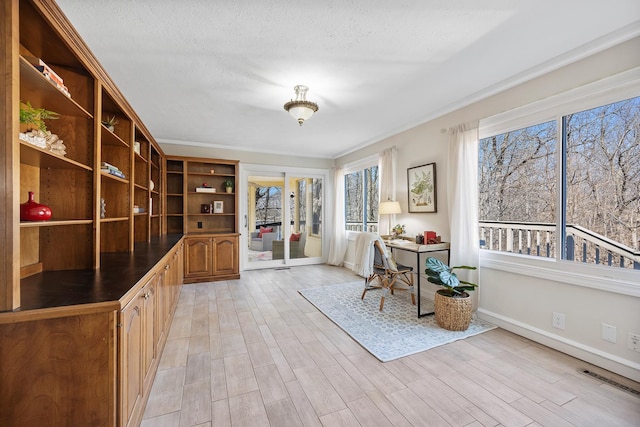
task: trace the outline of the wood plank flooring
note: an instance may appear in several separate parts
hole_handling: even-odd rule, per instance
[[[237,426],[621,426],[640,426],[640,398],[579,372],[588,369],[638,390],[639,384],[500,329],[386,363],[379,362],[297,293],[297,289],[349,282],[359,278],[347,269],[321,265],[242,272],[241,280],[184,285],[142,422],[142,427]]]

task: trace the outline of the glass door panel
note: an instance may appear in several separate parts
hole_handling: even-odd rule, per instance
[[[247,241],[248,247],[248,264],[263,263],[270,263],[276,260],[283,260],[284,251],[282,238],[284,230],[285,198],[284,199],[285,184],[284,176],[280,174],[266,175],[249,175],[247,185],[247,198],[248,202],[247,211],[248,237]]]
[[[245,228],[242,234],[242,269],[271,268],[289,265],[318,264],[326,261],[326,252],[323,241],[324,229],[324,196],[326,177],[322,172],[315,174],[306,174],[300,170],[282,171],[266,165],[258,168],[243,170],[242,177],[241,192],[245,208],[244,219]]]

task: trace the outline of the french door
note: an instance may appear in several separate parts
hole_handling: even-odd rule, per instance
[[[322,263],[326,262],[327,245],[325,241],[326,195],[328,171],[321,170],[287,169],[264,166],[249,165],[241,168],[241,198],[243,229],[241,239],[241,269],[273,268],[288,265],[301,265]]]

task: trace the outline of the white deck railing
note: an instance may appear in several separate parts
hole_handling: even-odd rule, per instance
[[[484,249],[555,258],[557,252],[556,225],[551,223],[542,223],[481,221],[479,225],[480,231],[480,248]],[[579,262],[601,264],[626,268],[640,269],[640,251],[628,247],[580,226],[572,225],[566,225],[566,259]]]

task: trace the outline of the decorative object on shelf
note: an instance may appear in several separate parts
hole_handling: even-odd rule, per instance
[[[223,213],[223,201],[214,201],[213,204],[213,213]]]
[[[210,174],[214,175],[213,174],[215,173],[215,170],[214,169],[210,169]]]
[[[145,211],[145,209],[144,208],[137,205],[134,205],[133,209],[133,213],[135,214],[144,213]]]
[[[123,179],[127,179],[124,173],[117,168],[117,167],[106,162],[102,162],[101,165],[101,171],[118,177]]]
[[[406,232],[405,226],[400,224],[398,224],[392,228],[392,238],[395,239],[399,238],[400,236]]]
[[[51,134],[47,131],[43,131],[38,129],[34,129],[24,133],[22,132],[19,133],[19,139],[37,147],[44,149],[48,149],[47,141],[47,137]]]
[[[210,214],[212,209],[212,204],[201,204],[201,213],[206,214]]]
[[[56,134],[53,134],[49,131],[45,131],[38,129],[34,129],[23,133],[19,133],[19,139],[42,149],[47,150],[57,155],[62,156],[66,156],[66,147]]]
[[[233,188],[234,182],[232,179],[228,178],[223,182],[223,186],[224,186],[227,193],[231,193],[233,192]]]
[[[62,140],[56,134],[52,134],[47,131],[49,134],[46,139],[47,146],[51,152],[57,155],[64,156],[66,155],[66,147]]]
[[[36,108],[31,105],[29,101],[20,103],[20,116],[21,132],[25,132],[33,130],[40,130],[47,133],[47,130],[45,120],[52,120],[60,118],[58,113],[42,108]]]
[[[203,183],[202,186],[198,187],[195,188],[195,192],[200,193],[215,193],[217,189],[210,187],[207,183]]]
[[[106,203],[104,198],[101,198],[100,201],[100,218],[103,219],[106,217]]]
[[[115,126],[119,124],[119,122],[116,116],[107,116],[106,119],[101,121],[101,122],[109,131],[114,132],[115,130]]]
[[[436,175],[436,163],[427,164],[407,169],[408,195],[408,207],[410,213],[423,213],[421,212],[433,213],[437,212]]]
[[[20,205],[20,221],[40,221],[49,220],[52,215],[52,211],[48,206],[35,202],[34,192],[30,191],[28,193],[28,201]]]
[[[284,104],[284,108],[293,118],[297,120],[300,126],[302,126],[303,122],[311,117],[314,113],[318,111],[318,105],[314,102],[306,100],[306,94],[309,88],[303,85],[298,85],[293,88],[296,94],[296,99],[288,102]]]
[[[425,271],[428,277],[428,281],[444,288],[437,291],[434,298],[436,323],[444,329],[456,331],[462,331],[467,329],[471,321],[472,315],[472,304],[470,296],[468,292],[474,290],[478,285],[468,282],[460,280],[452,270],[459,269],[475,270],[477,267],[467,266],[460,266],[450,267],[436,258],[428,257],[425,263],[426,268]]]
[[[45,78],[51,82],[63,93],[70,98],[71,96],[67,88],[64,84],[64,80],[47,65],[42,59],[29,56],[23,57],[32,64]]]
[[[138,141],[134,141],[134,152],[138,154],[139,155],[141,155],[141,143]]]
[[[154,181],[152,180],[150,180],[149,185],[149,190],[152,191],[154,190],[155,186]]]
[[[420,234],[418,234],[417,236],[416,234],[415,240],[416,244],[424,244],[424,236]]]

